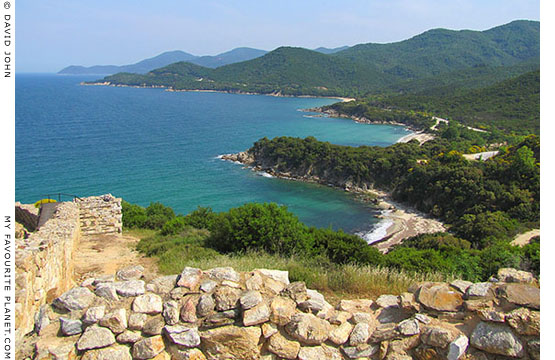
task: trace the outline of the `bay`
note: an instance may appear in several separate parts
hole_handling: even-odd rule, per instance
[[[157,201],[171,207],[178,213],[187,213],[199,206],[209,206],[218,212],[250,202],[275,202],[286,206],[308,225],[341,229],[350,232],[370,230],[376,222],[376,210],[344,192],[323,186],[267,177],[245,169],[241,166],[218,159],[218,155],[246,150],[261,137],[290,136],[301,137],[312,136],[335,144],[388,146],[408,133],[405,129],[397,126],[359,124],[347,119],[314,118],[298,110],[333,103],[336,99],[314,98],[297,98],[200,92],[169,92],[162,89],[147,89],[79,85],[80,81],[97,79],[93,76],[60,76],[49,74],[16,74],[16,201],[33,203],[47,195],[61,192],[83,196],[111,193],[130,202],[145,206]]]

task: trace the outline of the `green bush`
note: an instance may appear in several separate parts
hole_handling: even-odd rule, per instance
[[[140,206],[135,204],[131,204],[126,201],[122,201],[122,222],[124,227],[129,228],[145,228],[145,226],[147,219],[146,209]]]
[[[315,252],[325,254],[332,262],[342,264],[351,263],[380,265],[382,261],[381,253],[375,248],[370,246],[362,239],[355,235],[347,234],[341,231],[334,231],[331,229],[322,229],[310,228],[311,232],[314,237],[314,246]]]

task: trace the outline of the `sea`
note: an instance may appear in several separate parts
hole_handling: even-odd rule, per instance
[[[247,150],[257,140],[264,137],[291,136],[303,138],[309,136],[336,144],[356,146],[363,145],[389,146],[410,132],[401,126],[360,124],[345,118],[316,117],[300,110],[335,103],[338,99],[299,97],[281,97],[204,92],[170,92],[160,89],[79,85],[83,81],[96,80],[100,76],[82,76],[43,74],[16,74],[15,156],[16,164],[16,201],[31,203],[49,196],[56,198],[59,193],[82,197],[110,193],[132,203],[147,206],[152,202],[160,202],[173,208],[176,213],[186,214],[201,205],[219,212],[251,202],[273,202],[286,206],[307,225],[332,228],[363,235],[370,241],[383,232],[384,224],[378,224],[378,210],[359,200],[352,194],[325,186],[275,178],[265,173],[255,172],[240,165],[219,159],[220,155]],[[72,197],[61,196],[62,201]]]

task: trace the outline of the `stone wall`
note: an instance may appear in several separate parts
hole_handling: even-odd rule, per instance
[[[26,334],[34,330],[35,323],[35,316],[41,307],[69,289],[74,285],[72,280],[73,272],[73,253],[79,238],[79,210],[75,203],[60,203],[53,217],[41,227],[39,231],[33,233],[26,239],[16,239],[16,325],[16,341],[20,340]]]
[[[51,323],[40,330],[44,332],[34,344],[34,359],[110,359],[114,360],[147,359],[195,359],[248,360],[263,359],[336,360],[343,359],[402,360],[463,359],[468,360],[539,359],[539,289],[531,274],[510,269],[501,269],[496,279],[482,283],[472,283],[460,280],[449,283],[420,283],[401,295],[382,295],[376,299],[340,300],[334,307],[318,292],[307,288],[303,282],[289,282],[287,272],[262,269],[241,273],[227,267],[204,270],[186,267],[181,274],[160,277],[146,283],[141,265],[119,270],[115,275],[89,279],[57,298],[44,313]]]
[[[93,196],[81,199],[75,199],[75,203],[79,206],[81,224],[81,231],[83,235],[116,234],[122,234],[122,217],[121,198],[116,198],[110,194],[98,196]]]
[[[22,204],[16,201],[15,208],[15,214],[16,222],[21,224],[29,231],[35,231],[38,225],[39,219],[39,210],[32,204]]]

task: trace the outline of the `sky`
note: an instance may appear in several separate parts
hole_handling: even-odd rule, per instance
[[[298,46],[307,48],[334,47],[372,42],[383,43],[403,40],[433,28],[484,30],[518,19],[540,20],[540,0],[291,0],[158,0],[154,1],[132,0],[24,0],[16,3],[16,72],[56,72],[69,65],[121,65],[134,63],[170,50],[181,50],[197,55],[213,55],[243,46],[269,50],[282,46]]]

